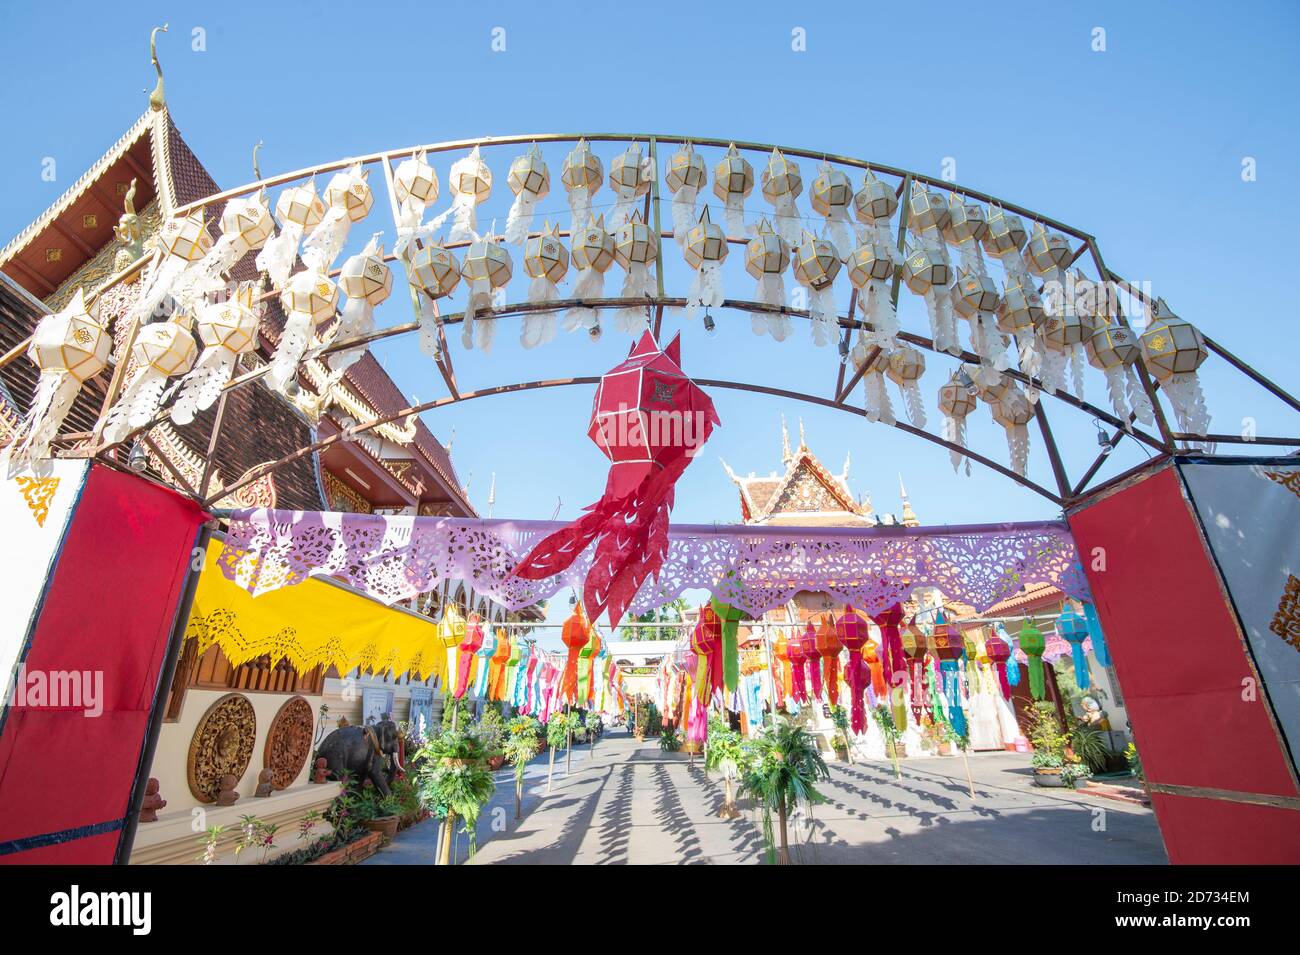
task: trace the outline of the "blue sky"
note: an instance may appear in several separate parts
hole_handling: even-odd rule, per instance
[[[849,155],[938,175],[945,156],[956,160],[956,180],[1093,232],[1115,271],[1150,284],[1179,312],[1289,390],[1297,391],[1293,246],[1300,211],[1295,113],[1300,10],[1294,3],[911,3],[904,14],[860,4],[743,4],[663,8],[593,3],[387,3],[367,8],[319,3],[131,4],[129,9],[79,2],[5,9],[0,37],[6,148],[0,154],[0,233],[14,235],[75,179],[142,112],[153,81],[146,44],[151,25],[171,23],[160,44],[172,114],[190,144],[223,187],[248,181],[250,144],[263,139],[262,169],[268,174],[354,154],[481,135],[532,132],[656,132],[773,142]],[[717,459],[743,473],[780,468],[780,415],[805,424],[811,447],[836,469],[851,451],[853,490],[872,493],[877,510],[896,510],[899,473],[926,524],[1053,517],[1052,504],[977,466],[971,478],[954,479],[945,451],[858,417],[771,398],[722,391],[714,396],[723,424],[679,486],[675,518],[683,522],[735,521],[738,497]],[[606,462],[584,436],[591,390],[572,388],[470,402],[425,417],[444,441],[455,428],[454,457],[476,505],[484,512],[490,475],[496,472],[496,516],[571,517],[602,490]],[[714,343],[693,326],[684,334],[684,366],[699,377],[740,378],[829,395],[835,382],[836,351],[812,348],[804,328],[782,346],[751,335],[744,315],[725,315]],[[525,353],[506,329],[489,358],[452,345],[461,387],[604,372],[627,350],[611,333],[595,347],[576,337]],[[1207,363],[1205,382],[1216,429],[1235,432],[1252,415],[1260,433],[1297,433],[1294,413]],[[412,338],[382,345],[377,352],[406,392],[427,401],[445,390]],[[1054,403],[1056,434],[1077,477],[1097,449],[1092,423]],[[497,192],[481,217],[504,225],[510,148],[490,154]],[[982,409],[972,416],[972,441],[1006,458],[1001,438]],[[379,312],[380,324],[410,320],[405,296],[397,293]],[[905,292],[904,324],[924,330],[918,302]],[[1035,433],[1030,475],[1051,482]],[[1113,456],[1115,469],[1143,460],[1128,441]],[[670,279],[685,287],[680,254],[669,244]],[[753,282],[732,271],[728,291],[749,298]],[[391,226],[383,202],[361,234]],[[932,370],[923,388],[937,429],[932,397],[941,377]],[[58,160],[58,182],[39,178],[45,156]],[[1242,182],[1242,158],[1255,159],[1258,180]],[[1088,397],[1104,406],[1101,378],[1093,376]],[[806,31],[806,52],[791,50],[795,27]],[[505,52],[490,48],[495,27],[505,29]],[[1106,52],[1092,50],[1096,27],[1105,29]],[[204,31],[206,51],[191,50],[195,27]],[[558,183],[544,210],[564,208]],[[756,190],[747,209],[769,211]],[[445,185],[449,157],[434,163]],[[597,146],[607,166],[617,149]],[[547,153],[556,180],[561,155]]]

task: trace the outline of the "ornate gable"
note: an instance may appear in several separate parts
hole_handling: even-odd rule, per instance
[[[830,512],[843,511],[850,514],[856,513],[856,504],[844,494],[837,481],[828,480],[824,472],[810,456],[802,456],[795,467],[789,472],[785,481],[764,510],[765,518],[779,513],[800,512]]]

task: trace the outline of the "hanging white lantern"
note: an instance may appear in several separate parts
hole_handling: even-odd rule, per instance
[[[816,238],[810,232],[804,231],[799,245],[792,253],[792,264],[795,277],[808,291],[808,309],[814,344],[820,346],[830,344],[837,339],[838,327],[832,282],[842,267],[835,246],[829,240]]]
[[[289,382],[294,379],[298,365],[311,344],[315,328],[334,317],[338,298],[338,288],[324,273],[303,270],[293,275],[281,292],[281,301],[286,318],[279,342],[269,361],[269,370],[264,379],[265,384],[274,391],[285,394]]]
[[[102,371],[107,365],[113,341],[112,336],[99,321],[97,303],[93,313],[85,306],[84,289],[78,288],[70,302],[59,312],[43,317],[36,326],[27,349],[27,355],[40,371],[31,406],[3,452],[4,469],[10,479],[27,468],[39,477],[50,473],[50,446],[85,381]]]
[[[765,217],[758,224],[756,236],[747,243],[745,258],[746,271],[757,280],[756,301],[783,310],[787,307],[784,280],[784,273],[790,262],[791,254],[789,246],[771,227]],[[778,342],[785,340],[793,330],[789,315],[782,311],[773,313],[755,312],[751,314],[751,329],[757,335],[768,333]]]
[[[850,359],[855,369],[864,368],[862,376],[864,396],[864,410],[868,420],[894,426],[897,420],[885,382],[885,372],[888,362],[888,356],[884,349],[872,343],[860,333],[858,341],[850,353]]]
[[[1006,370],[1010,364],[1006,354],[1006,342],[997,327],[997,311],[1001,304],[1001,299],[997,285],[987,274],[969,270],[963,265],[949,293],[955,312],[969,322],[972,349],[981,359],[981,363],[1000,371]]]
[[[1040,223],[1036,223],[1020,256],[1028,270],[1044,279],[1044,319],[1042,334],[1046,348],[1043,356],[1041,377],[1045,390],[1056,392],[1065,390],[1065,375],[1067,360],[1070,365],[1076,398],[1083,396],[1083,357],[1082,343],[1093,333],[1091,318],[1079,314],[1074,307],[1070,279],[1065,269],[1073,254],[1068,239],[1059,233],[1049,231]]]
[[[897,347],[898,320],[892,296],[892,280],[895,273],[895,249],[868,236],[852,252],[846,262],[849,280],[859,291],[857,305],[865,321],[871,326],[865,337],[871,343],[890,351]]]
[[[515,196],[509,211],[504,237],[507,242],[514,244],[522,244],[527,240],[537,203],[550,192],[550,175],[538,145],[534,142],[527,153],[516,158],[511,164],[508,176],[508,184]]]
[[[185,284],[184,273],[207,255],[214,243],[207,229],[201,208],[189,214],[168,220],[159,231],[156,256],[145,279],[140,295],[131,311],[131,319],[141,322],[150,322],[160,317],[164,303]]]
[[[256,266],[268,274],[274,288],[284,288],[298,254],[298,247],[303,235],[314,229],[322,220],[326,211],[324,204],[317,194],[314,179],[307,183],[290,187],[281,192],[276,201],[275,215],[280,227],[279,234],[267,241],[256,260]]]
[[[495,290],[505,286],[511,277],[513,266],[507,247],[490,233],[481,237],[476,237],[467,250],[461,268],[462,275],[469,286],[469,295],[464,313],[462,329],[462,343],[468,349],[475,347],[488,354],[495,336],[497,320],[494,316],[479,318],[477,313],[482,309],[492,309]]]
[[[1089,362],[1105,375],[1108,393],[1115,415],[1128,427],[1130,412],[1143,424],[1154,424],[1153,410],[1135,369],[1140,350],[1138,340],[1132,331],[1123,325],[1108,322],[1097,326],[1085,343],[1085,348]]]
[[[614,261],[614,238],[606,231],[604,215],[589,221],[587,225],[572,238],[571,261],[578,271],[573,290],[573,299],[593,299],[603,297],[605,273]],[[595,337],[599,336],[599,317],[596,309],[588,306],[578,306],[568,310],[564,317],[564,326],[567,332],[585,328]]]
[[[943,231],[949,220],[947,201],[943,196],[917,185],[909,195],[909,229],[918,239],[917,245],[910,247],[904,261],[904,278],[910,290],[924,299],[935,349],[957,356],[961,354],[949,290],[953,277]]]
[[[275,224],[269,209],[264,190],[252,195],[233,199],[224,206],[220,220],[221,234],[203,258],[186,269],[171,293],[181,307],[190,308],[198,304],[204,296],[220,288],[223,283],[223,274],[227,272],[242,258],[251,251],[262,248],[274,232]]]
[[[144,427],[151,422],[161,406],[168,378],[186,373],[193,365],[199,351],[190,329],[190,317],[178,311],[167,321],[148,324],[140,328],[131,351],[131,359],[135,364],[134,375],[106,416],[102,434],[106,444],[119,443],[133,430]]]
[[[561,179],[568,195],[568,202],[572,214],[571,235],[575,235],[592,221],[592,198],[601,187],[604,176],[604,169],[600,159],[592,153],[585,139],[581,139],[562,163]]]
[[[794,247],[800,244],[803,230],[795,201],[803,190],[801,173],[797,164],[788,159],[775,147],[761,176],[761,190],[774,209],[774,225],[778,234]]]
[[[453,163],[448,178],[448,186],[452,194],[452,206],[429,222],[429,231],[434,232],[441,230],[450,216],[452,224],[447,234],[447,243],[477,242],[477,228],[476,207],[490,197],[492,186],[492,173],[481,157],[480,147],[475,146],[468,155]]]
[[[910,346],[903,345],[889,354],[883,371],[899,389],[908,412],[908,418],[915,427],[924,428],[926,424],[926,415],[919,387],[919,381],[925,370],[925,359],[922,352]]]
[[[359,254],[349,257],[343,264],[338,279],[339,290],[348,297],[340,315],[335,340],[345,340],[368,334],[375,329],[373,310],[391,295],[393,280],[392,272],[384,260],[384,250],[377,232]],[[350,366],[364,354],[366,346],[360,345],[331,354],[327,362],[333,371],[340,371]]]
[[[629,220],[614,235],[614,256],[617,263],[625,269],[626,275],[621,294],[623,298],[646,300],[655,296],[658,287],[648,267],[656,261],[657,247],[651,231],[641,218],[640,212],[634,210]],[[646,303],[619,308],[615,314],[615,326],[628,334],[638,335],[648,327]]]
[[[987,215],[981,242],[987,254],[997,257],[1004,267],[1003,304],[998,317],[998,327],[1004,333],[1013,336],[1017,346],[1020,370],[1031,377],[1038,378],[1042,367],[1044,345],[1041,340],[1041,328],[1045,315],[1036,284],[1026,266],[1022,252],[1028,241],[1028,234],[1021,219],[994,205]],[[1031,402],[1037,401],[1037,388],[1030,388],[1026,395]]]
[[[331,267],[345,245],[351,224],[364,220],[373,206],[373,196],[367,181],[368,172],[357,162],[347,169],[335,173],[328,182],[324,194],[326,213],[304,242],[302,260],[309,270],[326,271]]]
[[[410,257],[407,268],[409,279],[419,292],[420,309],[419,328],[419,341],[422,352],[431,357],[437,357],[441,353],[438,332],[439,323],[433,306],[433,302],[450,294],[460,282],[461,274],[460,265],[453,252],[437,243],[430,243],[414,251]]]
[[[1022,477],[1026,476],[1029,446],[1028,422],[1034,417],[1034,407],[1019,388],[1010,385],[997,403],[989,404],[993,419],[1003,426],[1006,432],[1011,468]]]
[[[943,439],[964,448],[966,447],[966,417],[976,408],[977,396],[971,392],[974,388],[973,383],[969,386],[962,381],[959,373],[954,373],[947,384],[941,387],[938,394],[938,407],[944,417]],[[969,458],[955,450],[949,449],[950,459],[955,473],[959,472],[964,460],[967,476],[971,471]]]
[[[1203,336],[1193,325],[1174,314],[1161,298],[1153,306],[1147,305],[1149,324],[1139,337],[1143,361],[1169,399],[1181,430],[1190,434],[1208,434],[1211,419],[1196,372],[1209,354]]]
[[[752,191],[754,184],[754,173],[752,165],[741,155],[735,143],[731,143],[721,161],[715,166],[713,192],[724,204],[724,220],[727,234],[738,238],[746,235],[744,220],[744,201]]]
[[[205,410],[215,403],[235,369],[239,356],[254,349],[257,343],[259,316],[254,305],[256,283],[244,282],[233,296],[224,302],[203,304],[196,309],[196,328],[203,346],[203,350],[181,383],[176,400],[169,411],[172,421],[179,425],[190,424],[197,413]]]
[[[422,224],[426,209],[435,202],[439,194],[439,181],[435,170],[427,161],[425,152],[419,152],[403,160],[393,174],[393,192],[398,204],[397,229],[397,240],[394,247],[395,255],[406,258],[413,248],[417,239],[426,238],[433,230]]]
[[[819,169],[819,173],[811,185],[810,198],[812,208],[826,219],[826,230],[842,260],[847,259],[854,246],[849,224],[848,211],[854,199],[854,192],[848,176],[824,160]]]
[[[891,220],[898,207],[898,197],[893,187],[875,177],[871,170],[865,170],[862,185],[853,196],[854,217],[866,228],[862,230],[868,234],[861,237],[863,242],[873,240],[885,247],[895,249],[895,263],[901,265],[901,255],[897,254],[897,244],[890,226]]]
[[[1000,331],[1014,338],[1018,345],[1020,370],[1032,378],[1038,378],[1041,372],[1043,350],[1040,334],[1045,321],[1045,313],[1033,278],[1023,268],[1016,274],[1008,273],[1004,281],[1003,292],[998,309],[997,326]],[[1037,389],[1032,387],[1026,392],[1030,402],[1037,401]]]
[[[686,311],[688,319],[693,319],[701,309],[706,310],[721,306],[725,300],[721,267],[729,252],[729,245],[722,229],[713,223],[706,204],[697,223],[690,231],[682,250],[686,261],[695,272],[686,301]]]
[[[649,192],[657,172],[653,162],[648,156],[643,156],[640,145],[634,142],[625,151],[614,158],[610,165],[608,181],[616,200],[609,219],[609,230],[614,234],[629,220],[638,200]]]
[[[558,227],[547,223],[540,234],[528,238],[524,245],[524,269],[531,280],[528,298],[530,302],[556,301],[560,296],[557,286],[569,269],[570,255],[559,234]],[[556,318],[552,311],[525,313],[522,320],[520,340],[524,348],[533,348],[550,342],[556,335]]]
[[[671,207],[674,240],[680,245],[684,245],[688,233],[697,220],[696,203],[699,191],[707,183],[707,171],[703,158],[695,152],[689,140],[671,157],[665,172],[665,181],[673,197]]]

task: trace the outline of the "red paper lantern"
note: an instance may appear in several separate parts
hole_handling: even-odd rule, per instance
[[[881,630],[884,651],[881,655],[884,676],[888,685],[896,685],[894,674],[899,674],[898,680],[902,681],[906,668],[905,653],[900,632],[900,627],[903,617],[903,609],[899,602],[881,612],[873,615],[872,619]]]
[[[483,643],[485,636],[480,615],[475,612],[470,614],[467,620],[465,634],[458,646],[457,667],[457,682],[454,695],[457,699],[464,697],[468,687],[474,656]]]
[[[836,622],[836,633],[842,645],[849,653],[845,671],[845,679],[849,686],[851,727],[854,733],[862,733],[866,728],[865,711],[865,695],[869,671],[861,652],[867,642],[868,622],[849,604]]]
[[[1011,688],[1007,677],[1006,664],[1012,653],[1009,643],[996,635],[990,634],[985,640],[985,653],[997,672],[1002,693],[1005,699],[1011,700]]]
[[[595,396],[588,434],[612,463],[603,496],[582,518],[542,540],[513,570],[516,575],[537,581],[564,571],[594,540],[599,542],[584,585],[583,602],[592,621],[607,610],[611,627],[617,624],[646,577],[657,576],[667,550],[668,521],[676,482],[720,421],[710,398],[681,371],[679,336],[662,351],[648,330],[630,351],[627,359],[602,377]]]

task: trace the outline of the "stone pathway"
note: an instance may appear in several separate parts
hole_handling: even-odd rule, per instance
[[[1071,792],[1033,788],[1027,755],[994,753],[970,757],[977,798],[970,799],[961,759],[938,757],[903,761],[903,778],[896,781],[889,763],[831,763],[832,779],[820,788],[828,800],[792,823],[792,856],[800,863],[963,863],[1156,864],[1167,861],[1153,816],[1149,809]],[[743,817],[726,822],[716,815],[723,798],[720,778],[706,776],[701,761],[659,751],[657,739],[640,744],[624,733],[609,733],[597,743],[593,759],[585,746],[575,746],[572,773],[565,775],[563,754],[557,756],[552,795],[545,797],[546,757],[541,755],[527,769],[523,820],[514,821],[513,774],[507,767],[497,774],[498,791],[479,819],[477,863],[576,864],[760,863],[764,857],[760,815],[742,800]],[[366,864],[433,864],[441,825],[431,819],[408,830]],[[457,858],[466,859],[468,843],[462,834],[456,844]]]

